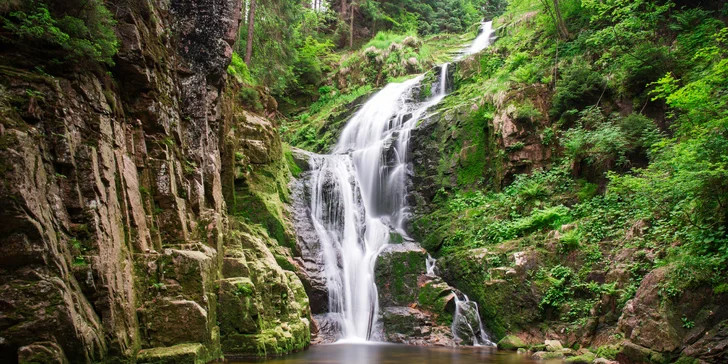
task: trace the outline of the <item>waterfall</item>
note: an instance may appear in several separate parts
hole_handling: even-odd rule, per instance
[[[378,314],[378,296],[374,278],[374,264],[379,253],[388,243],[393,231],[409,240],[403,226],[409,210],[405,200],[407,177],[411,173],[407,155],[411,131],[430,107],[440,102],[446,96],[448,63],[441,66],[436,94],[422,102],[420,95],[422,75],[401,83],[391,83],[375,94],[349,120],[331,154],[311,156],[312,171],[310,201],[311,221],[321,245],[321,258],[328,296],[328,309],[341,331],[340,339],[353,340],[369,340]]]
[[[471,46],[464,51],[461,57],[471,55],[479,52],[488,47],[491,43],[491,38],[493,34],[492,25],[492,21],[490,21],[481,23],[480,32],[471,45]]]
[[[441,69],[440,73],[441,73],[438,91],[438,96],[445,96],[447,92],[447,75],[448,63],[444,63],[441,67]]]
[[[436,259],[435,259],[428,253],[426,260],[426,274],[428,275],[432,275],[432,276],[436,275],[435,270],[436,263]]]
[[[457,294],[455,296],[456,310],[453,320],[451,329],[454,337],[468,344],[476,346],[490,346],[495,345],[489,339],[483,328],[480,318],[479,311],[477,303],[468,299],[467,295],[463,295],[462,301]]]

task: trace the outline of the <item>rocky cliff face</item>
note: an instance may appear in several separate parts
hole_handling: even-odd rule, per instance
[[[226,85],[226,70],[241,17],[240,1],[227,0],[173,0],[169,2],[119,1],[112,6],[121,47],[110,73],[78,70],[53,77],[13,62],[0,67],[0,176],[0,343],[0,362],[90,362],[119,359],[146,362],[200,362],[220,357],[223,352],[238,355],[278,354],[303,348],[309,343],[308,299],[290,264],[290,250],[282,246],[291,233],[280,196],[287,194],[286,183],[274,184],[276,193],[262,189],[258,174],[264,169],[276,170],[275,178],[286,179],[288,174],[275,127],[270,121],[242,111],[235,103],[233,87]],[[262,219],[244,219],[247,199],[265,203],[248,205],[261,209],[253,213]]]

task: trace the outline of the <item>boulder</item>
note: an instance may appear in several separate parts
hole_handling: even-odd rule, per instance
[[[386,246],[377,258],[374,270],[375,280],[378,290],[380,306],[406,306],[417,302],[421,290],[418,283],[419,275],[426,275],[426,262],[427,254],[424,249],[413,243],[404,243]]]
[[[30,345],[24,346],[18,349],[18,362],[22,364],[31,363],[56,364],[68,364],[69,362],[60,346],[53,342],[37,342]]]
[[[204,346],[198,343],[188,343],[186,344],[181,344],[169,347],[160,347],[141,350],[137,356],[137,363],[142,364],[203,364],[208,362],[210,358],[206,358],[206,351]]]
[[[538,351],[540,352],[535,352],[532,356],[533,359],[542,360],[557,359],[561,359],[565,356],[562,353],[558,352]]]
[[[497,348],[505,350],[516,350],[522,348],[526,348],[529,346],[525,342],[516,336],[510,335],[503,337],[497,344]]]
[[[545,339],[544,344],[546,347],[546,351],[553,352],[559,351],[563,349],[563,347],[560,341],[556,340],[546,340]]]
[[[565,359],[566,363],[575,364],[590,364],[594,361],[596,357],[594,353],[588,352],[587,352],[580,355],[568,357]]]
[[[639,364],[643,363],[650,364],[660,364],[665,363],[667,358],[661,353],[627,341],[625,341],[622,346],[622,350],[617,355],[616,360],[621,363],[632,363]]]

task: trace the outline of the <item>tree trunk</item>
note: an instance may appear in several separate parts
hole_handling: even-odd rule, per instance
[[[559,0],[553,0],[554,6],[554,10],[558,21],[558,25],[557,25],[564,39],[565,39],[569,37],[569,33],[561,14],[559,3]]]
[[[353,46],[353,34],[354,14],[354,9],[353,4],[354,6],[353,2],[350,7],[350,23],[349,42],[349,47],[352,48]]]
[[[248,31],[246,49],[245,59],[244,60],[249,69],[251,65],[252,50],[252,46],[254,31],[254,17],[256,5],[256,0],[250,0],[250,7],[248,15]]]

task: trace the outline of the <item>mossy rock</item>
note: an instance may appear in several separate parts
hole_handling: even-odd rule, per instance
[[[219,281],[219,290],[218,319],[220,323],[221,334],[224,336],[230,333],[240,333],[253,334],[258,332],[260,328],[260,318],[259,313],[260,309],[255,299],[256,288],[249,278],[232,278]]]
[[[562,359],[564,357],[563,353],[559,352],[550,352],[541,351],[534,353],[532,356],[533,359],[542,360],[558,359]]]
[[[410,243],[405,243],[388,246],[378,257],[375,264],[375,282],[379,291],[380,306],[407,306],[418,301],[420,288],[418,282],[419,276],[425,274],[426,266],[426,252],[417,246]]]
[[[215,358],[208,358],[206,350],[202,344],[196,343],[190,343],[186,344],[181,344],[169,347],[160,347],[141,350],[137,356],[137,363],[142,364],[203,364]]]
[[[620,362],[637,362],[642,363],[663,364],[668,362],[668,360],[663,354],[627,341],[625,341],[620,352],[616,355],[616,360]]]
[[[525,342],[516,336],[509,335],[501,339],[497,344],[497,348],[505,350],[512,350],[514,351],[520,348],[526,348],[529,346]]]
[[[434,312],[441,313],[447,312],[453,315],[455,310],[454,294],[452,288],[440,279],[437,278],[425,283],[420,289],[418,300],[418,305]]]
[[[577,356],[569,357],[566,359],[566,363],[575,364],[590,364],[596,359],[596,355],[595,354],[590,352],[586,352],[586,353]]]

